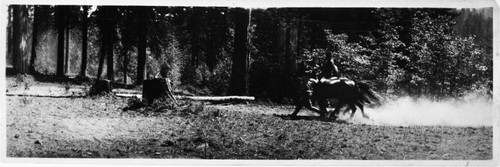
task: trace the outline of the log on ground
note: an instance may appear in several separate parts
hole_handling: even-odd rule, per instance
[[[190,100],[203,101],[222,102],[241,101],[251,101],[255,100],[255,97],[249,96],[176,96],[177,99],[183,99]]]
[[[251,96],[184,96],[174,95],[175,99],[186,100],[203,101],[220,103],[229,102],[251,101],[255,100],[255,97]],[[129,97],[129,98],[133,97],[142,98],[142,94],[130,93],[126,93],[120,92],[122,93],[116,93],[116,96],[123,97]]]

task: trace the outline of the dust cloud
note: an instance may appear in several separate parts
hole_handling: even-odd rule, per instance
[[[366,108],[365,111],[370,117],[370,119],[363,119],[358,109],[354,118],[349,120],[354,123],[361,123],[383,125],[406,126],[420,125],[427,126],[471,126],[475,127],[480,126],[494,126],[495,116],[493,109],[493,102],[490,100],[476,96],[458,100],[454,99],[450,100],[434,101],[425,98],[415,99],[408,97],[404,97],[375,108]]]

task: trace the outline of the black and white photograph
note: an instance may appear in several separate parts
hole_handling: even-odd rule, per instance
[[[148,160],[163,164],[228,165],[343,165],[388,165],[408,165],[441,163],[460,166],[498,166],[498,92],[494,92],[494,61],[498,57],[498,2],[482,0],[477,4],[457,0],[458,5],[379,5],[375,3],[344,5],[345,0],[303,5],[304,1],[295,1],[282,5],[257,1],[258,5],[248,5],[248,1],[216,3],[189,1],[171,4],[167,2],[139,4],[87,3],[2,2],[1,67],[3,126],[2,137],[2,161],[16,162],[87,163],[99,160],[131,160],[142,160],[132,164],[148,164]]]

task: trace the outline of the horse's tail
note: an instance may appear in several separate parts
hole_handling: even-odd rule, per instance
[[[362,103],[366,102],[367,103],[372,104],[370,103],[380,104],[380,96],[373,90],[371,88],[368,84],[361,82],[356,82],[356,84],[360,91],[360,97],[359,101]]]

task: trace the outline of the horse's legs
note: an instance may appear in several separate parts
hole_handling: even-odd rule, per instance
[[[307,100],[306,102],[305,100],[305,107],[314,112],[321,114],[320,108],[319,110],[318,108],[313,106],[312,103],[312,101],[311,100]]]
[[[320,118],[321,117],[327,118],[328,116],[327,110],[327,106],[328,102],[327,99],[319,99],[318,102],[320,114]]]
[[[341,100],[339,100],[335,109],[331,115],[329,117],[331,118],[333,115],[333,119],[337,119],[337,115],[338,115],[341,109],[345,104],[345,102]]]
[[[297,116],[298,112],[301,110],[304,105],[300,102],[296,105],[296,107],[294,111],[291,115],[293,117]]]
[[[363,105],[362,105],[358,100],[355,104],[360,108],[362,113],[363,117],[369,119],[369,116],[365,114]]]
[[[296,106],[295,111],[290,115],[293,117],[297,116],[298,112],[304,107],[308,108],[308,109],[317,113],[321,114],[320,110],[312,105],[311,99],[307,97],[303,97],[299,99],[299,101]]]
[[[305,96],[300,96],[296,104],[295,110],[294,111],[290,116],[294,117],[297,116],[298,112],[304,107],[306,102],[309,99]]]
[[[348,103],[348,105],[352,112],[351,113],[350,118],[353,118],[357,109],[355,105],[356,104],[350,103]]]

